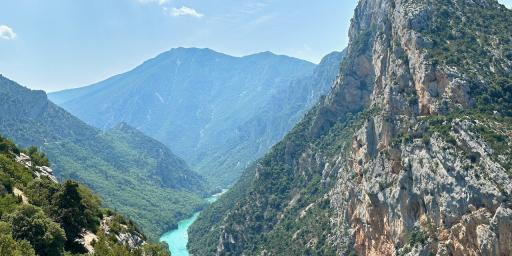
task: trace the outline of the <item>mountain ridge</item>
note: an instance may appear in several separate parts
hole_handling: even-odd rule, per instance
[[[178,51],[185,52],[205,52],[213,54],[218,56],[222,56],[235,59],[246,59],[258,57],[263,56],[276,56],[281,57],[307,62],[313,64],[311,62],[297,58],[286,55],[276,54],[270,51],[261,52],[242,56],[239,57],[227,54],[222,53],[214,50],[210,48],[202,48],[192,47],[188,48],[184,47],[178,47],[159,54],[158,55],[143,62],[136,67],[127,71],[116,74],[104,80],[114,79],[126,73],[134,71],[138,68],[147,65],[151,64],[151,62],[164,57]],[[75,96],[65,97],[65,95],[73,91],[78,92],[89,87],[93,87],[103,81],[99,81],[87,86],[83,86],[56,91],[49,93],[50,99],[53,102],[58,105],[63,104],[79,96]]]
[[[318,72],[316,66],[310,62],[266,52],[240,57],[235,57],[205,49],[194,49],[179,48],[163,53],[128,72],[111,78],[90,87],[50,94],[50,98],[83,120],[100,129],[106,129],[120,122],[125,122],[162,142],[193,166],[191,167],[207,178],[216,187],[221,188],[231,185],[237,178],[245,167],[262,154],[284,135],[323,92],[327,91],[324,80],[335,80],[335,72]],[[279,103],[281,112],[269,111],[268,107]],[[289,106],[277,101],[286,100],[290,101]],[[341,54],[335,54],[330,57],[343,58]],[[295,90],[299,96],[295,97],[291,90]],[[322,80],[318,84],[314,79]]]

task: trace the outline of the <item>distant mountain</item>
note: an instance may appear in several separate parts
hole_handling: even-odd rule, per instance
[[[50,99],[86,122],[101,129],[107,129],[120,122],[124,122],[163,142],[215,185],[226,186],[234,182],[246,166],[262,155],[290,129],[301,117],[304,112],[327,90],[339,71],[332,65],[321,65],[317,67],[312,63],[285,56],[280,56],[267,52],[239,58],[226,55],[208,49],[178,48],[162,54],[144,63],[133,70],[90,86],[50,94]],[[340,64],[342,53],[332,53],[322,63],[332,62]]]
[[[33,145],[44,149],[53,164],[57,176],[61,179],[75,179],[86,184],[102,196],[106,204],[137,221],[146,232],[154,238],[162,232],[176,225],[178,220],[193,213],[205,205],[201,197],[206,193],[203,178],[189,169],[185,162],[176,156],[164,145],[125,124],[120,124],[105,132],[89,126],[48,100],[44,92],[29,90],[6,78],[0,77],[0,132],[25,147]]]

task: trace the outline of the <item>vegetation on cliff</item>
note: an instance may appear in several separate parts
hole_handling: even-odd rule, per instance
[[[103,256],[108,255],[160,256],[169,255],[162,245],[148,244],[130,245],[119,238],[122,228],[115,232],[116,227],[124,226],[123,233],[146,239],[133,222],[102,206],[100,199],[86,187],[74,181],[69,180],[61,184],[54,181],[44,176],[39,177],[35,174],[43,162],[47,167],[49,162],[45,155],[34,148],[26,150],[20,150],[10,141],[0,136],[0,255],[13,256],[47,255],[51,256],[66,255],[76,255],[88,252]],[[83,240],[86,232],[97,238],[87,244]],[[18,160],[23,153],[30,153],[30,159],[23,162]],[[101,223],[107,218],[112,220],[106,225]]]
[[[202,215],[190,229],[192,253],[223,255],[281,255],[296,254],[319,255],[413,255],[444,254],[464,255],[471,254],[510,254],[512,211],[510,196],[512,192],[511,159],[510,94],[512,62],[507,58],[510,45],[512,16],[510,11],[492,0],[468,1],[423,0],[407,1],[386,1],[361,0],[355,12],[350,32],[351,43],[341,68],[340,75],[331,91],[292,131],[252,168],[248,170],[233,192],[229,192]],[[494,24],[488,27],[483,20]]]

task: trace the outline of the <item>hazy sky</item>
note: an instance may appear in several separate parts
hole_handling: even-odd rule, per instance
[[[316,62],[331,51],[343,49],[348,43],[347,32],[357,0],[137,0],[0,0],[0,73],[28,87],[50,91],[87,85],[126,71],[164,51],[177,47],[207,47],[222,52],[238,56],[265,51],[288,55]],[[510,8],[512,0],[499,0]]]
[[[348,44],[347,31],[357,0],[351,0],[146,0],[0,0],[0,73],[28,87],[50,91],[86,85],[126,71],[164,51],[177,47],[207,47],[222,52],[238,56],[267,51],[288,55],[316,62],[331,51],[343,49]]]

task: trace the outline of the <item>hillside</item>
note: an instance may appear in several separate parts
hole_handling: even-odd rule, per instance
[[[512,11],[492,0],[467,1],[421,0],[406,1],[388,0],[361,0],[356,8],[349,35],[350,43],[338,78],[329,94],[318,103],[295,128],[264,157],[247,170],[238,183],[200,216],[190,229],[190,252],[198,255],[510,255],[512,232],[512,150],[512,75]]]
[[[102,207],[100,199],[86,187],[73,181],[68,180],[61,184],[57,183],[52,175],[48,159],[35,148],[24,150],[17,148],[14,143],[0,136],[0,256],[14,256],[49,255],[53,256],[68,255],[82,255],[87,252],[91,255],[162,256],[169,255],[165,247],[161,245],[146,243],[147,239],[131,221],[108,209]]]
[[[322,64],[316,68],[314,64],[285,56],[280,56],[267,52],[238,58],[215,52],[209,49],[179,48],[162,54],[127,72],[90,86],[50,94],[50,99],[86,122],[101,129],[107,129],[121,122],[125,122],[164,143],[216,186],[224,187],[232,184],[250,163],[267,152],[269,148],[282,138],[312,104],[328,90],[337,73],[336,69],[328,64],[329,69],[322,69]],[[324,60],[325,63],[342,57],[341,53],[334,53]]]
[[[0,101],[4,103],[0,107],[0,132],[23,146],[34,145],[44,150],[52,162],[57,176],[60,180],[71,179],[77,180],[90,187],[101,196],[106,205],[135,220],[150,237],[154,238],[176,225],[179,220],[204,207],[206,203],[202,198],[206,193],[203,179],[188,168],[184,161],[174,155],[168,148],[125,124],[121,124],[106,132],[102,132],[87,125],[54,104],[48,101],[44,92],[29,90],[4,77],[0,77]]]

